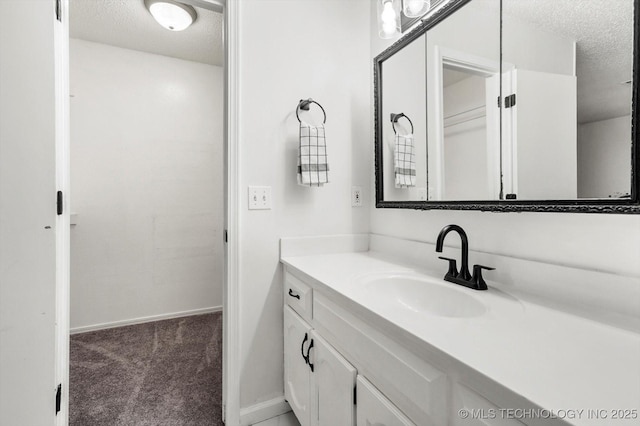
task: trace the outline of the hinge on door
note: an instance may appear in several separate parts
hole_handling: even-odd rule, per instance
[[[354,386],[353,393],[353,404],[356,405],[357,405],[357,386]]]
[[[62,215],[63,213],[63,195],[62,191],[57,191],[57,215]]]
[[[505,108],[510,108],[515,106],[516,104],[516,94],[511,94],[513,95],[506,96],[505,99]]]
[[[55,410],[56,416],[61,409],[61,396],[62,398],[61,391],[61,384],[59,384],[56,391],[55,400]]]
[[[501,108],[501,98],[499,95],[497,98],[497,104],[498,108]]]
[[[226,229],[224,231],[224,242],[227,243],[228,241],[228,233]]]
[[[61,0],[55,0],[56,2],[55,6],[56,18],[58,21],[62,22],[62,9]]]

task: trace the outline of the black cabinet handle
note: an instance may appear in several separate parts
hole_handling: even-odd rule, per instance
[[[304,351],[304,345],[305,343],[308,339],[308,335],[306,332],[305,335],[301,345],[301,354],[304,360],[305,360],[305,364],[308,364],[308,358],[305,356]]]
[[[296,298],[300,300],[300,295],[296,294],[293,293],[292,289],[289,289],[289,293],[288,291],[289,296],[294,297],[292,298]]]
[[[312,372],[314,372],[314,364],[310,362],[310,351],[313,347],[314,345],[314,341],[312,338],[311,341],[307,351],[306,360]]]

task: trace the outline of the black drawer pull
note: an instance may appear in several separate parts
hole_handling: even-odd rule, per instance
[[[301,354],[304,360],[305,360],[305,364],[308,364],[308,358],[305,356],[304,351],[304,345],[305,343],[308,339],[308,335],[306,332],[305,335],[301,345]]]
[[[292,289],[289,289],[289,293],[288,291],[289,296],[294,297],[292,298],[296,298],[300,300],[300,295],[296,294],[293,293]]]

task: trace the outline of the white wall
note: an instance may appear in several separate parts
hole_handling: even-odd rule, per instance
[[[241,203],[239,219],[240,237],[240,267],[239,294],[240,300],[241,406],[245,407],[283,396],[283,316],[282,271],[279,261],[279,238],[285,236],[318,235],[367,232],[369,228],[370,173],[372,169],[372,122],[370,118],[371,60],[369,53],[369,0],[308,0],[304,1],[270,0],[245,0],[240,3],[240,102],[240,175]],[[331,183],[321,188],[305,188],[296,184],[296,165],[298,126],[295,110],[299,100],[309,97],[317,100],[327,112],[326,129]],[[260,211],[247,211],[247,185],[267,185],[272,187],[273,209]],[[352,208],[350,201],[351,185],[362,185],[365,207]]]
[[[372,206],[370,230],[374,233],[434,243],[441,228],[450,223],[459,224],[468,232],[471,249],[544,262],[574,266],[587,269],[611,272],[622,275],[640,276],[640,215],[576,214],[552,213],[500,213],[452,211],[422,211],[387,209],[377,209]],[[378,38],[375,11],[371,11],[371,58],[375,56],[391,43]],[[602,283],[602,291],[607,292],[607,283]],[[454,237],[448,243],[458,244]]]
[[[578,198],[619,196],[630,193],[631,163],[630,159],[631,149],[631,117],[627,116],[578,125]]]
[[[219,67],[72,39],[70,47],[71,119],[71,183],[72,211],[78,214],[78,224],[71,229],[71,328],[220,306],[222,301],[223,153],[222,135],[223,111],[223,74]]]

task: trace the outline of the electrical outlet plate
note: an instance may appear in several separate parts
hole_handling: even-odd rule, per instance
[[[353,207],[361,207],[362,205],[362,188],[358,186],[352,186],[351,196],[352,204]]]
[[[271,210],[271,187],[267,186],[249,186],[248,195],[248,210]]]

